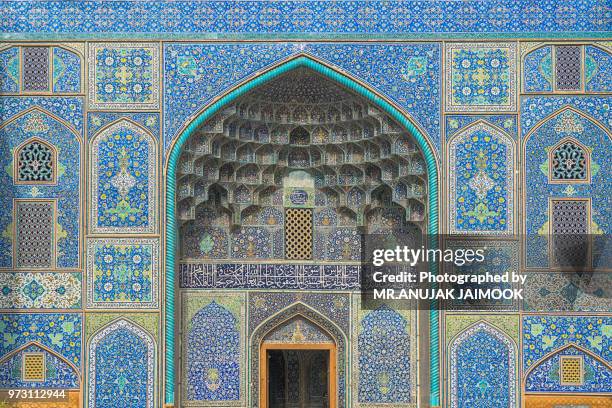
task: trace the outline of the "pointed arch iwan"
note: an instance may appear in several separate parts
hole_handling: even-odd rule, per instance
[[[299,54],[242,83],[220,97],[213,100],[181,133],[171,148],[166,165],[166,212],[165,229],[166,254],[165,271],[166,275],[165,336],[165,403],[171,407],[174,403],[175,366],[174,362],[175,346],[175,269],[177,242],[177,231],[175,218],[176,172],[182,147],[199,126],[218,112],[225,106],[252,89],[256,88],[289,71],[299,68],[308,68],[342,85],[365,98],[388,114],[405,128],[413,137],[422,151],[426,161],[428,184],[428,202],[429,206],[427,233],[430,237],[429,248],[437,248],[438,218],[438,171],[435,152],[429,141],[409,119],[406,114],[401,112],[397,107],[386,99],[347,75],[305,54]],[[432,406],[439,406],[439,327],[437,303],[433,303],[430,312],[429,355],[431,375],[430,380],[430,402]],[[432,273],[437,273],[437,266],[432,264]]]

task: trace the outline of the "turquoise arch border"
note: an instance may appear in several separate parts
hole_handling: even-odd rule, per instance
[[[174,330],[175,324],[175,259],[177,240],[175,213],[176,170],[182,146],[199,126],[226,105],[245,93],[265,83],[286,72],[301,67],[306,67],[335,81],[359,94],[385,111],[409,131],[423,151],[427,167],[429,209],[427,231],[430,238],[430,247],[437,247],[438,221],[438,173],[435,154],[423,134],[396,107],[346,75],[335,70],[305,55],[300,55],[268,70],[226,94],[214,102],[198,115],[180,135],[169,154],[166,178],[166,253],[165,340],[165,404],[174,404],[175,369],[174,364],[175,342]],[[433,304],[430,313],[430,406],[438,406],[440,401],[439,386],[439,341],[438,310]]]

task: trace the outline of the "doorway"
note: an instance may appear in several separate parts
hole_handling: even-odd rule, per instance
[[[291,344],[281,343],[275,344],[263,343],[261,353],[261,380],[260,384],[261,408],[336,408],[336,358],[335,345],[327,343],[317,344]]]

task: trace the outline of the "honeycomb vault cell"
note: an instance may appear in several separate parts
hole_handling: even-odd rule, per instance
[[[419,228],[426,218],[426,167],[422,155],[410,135],[387,115],[353,93],[307,69],[299,69],[288,73],[247,94],[201,126],[184,148],[178,169],[178,217],[183,225],[183,258],[213,257],[285,258],[283,246],[283,185],[288,175],[304,171],[314,183],[314,228],[324,234],[314,237],[315,258],[352,259],[345,251],[317,251],[317,239],[345,240],[349,230],[336,231],[334,227],[345,227],[371,233],[389,228]],[[262,250],[254,245],[259,239],[274,241],[272,247]],[[248,226],[257,227],[257,234],[251,229],[248,238],[239,236]],[[241,251],[239,247],[247,248],[241,256],[234,256]]]

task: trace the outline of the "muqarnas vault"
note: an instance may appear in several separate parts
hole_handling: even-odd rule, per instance
[[[64,390],[64,399],[9,402],[8,406],[116,408],[191,407],[305,407],[609,408],[612,382],[612,329],[608,251],[596,244],[588,255],[588,270],[598,271],[589,287],[575,284],[560,271],[557,256],[568,248],[551,247],[548,236],[581,235],[604,238],[610,229],[610,7],[603,2],[514,1],[235,1],[0,2],[2,42],[0,46],[0,272],[0,388],[3,398],[9,390]],[[457,302],[442,310],[401,310],[386,306],[363,308],[360,295],[361,234],[448,235],[446,247],[489,245],[497,273],[520,272],[528,276],[526,300],[495,305],[495,310],[467,310]]]

